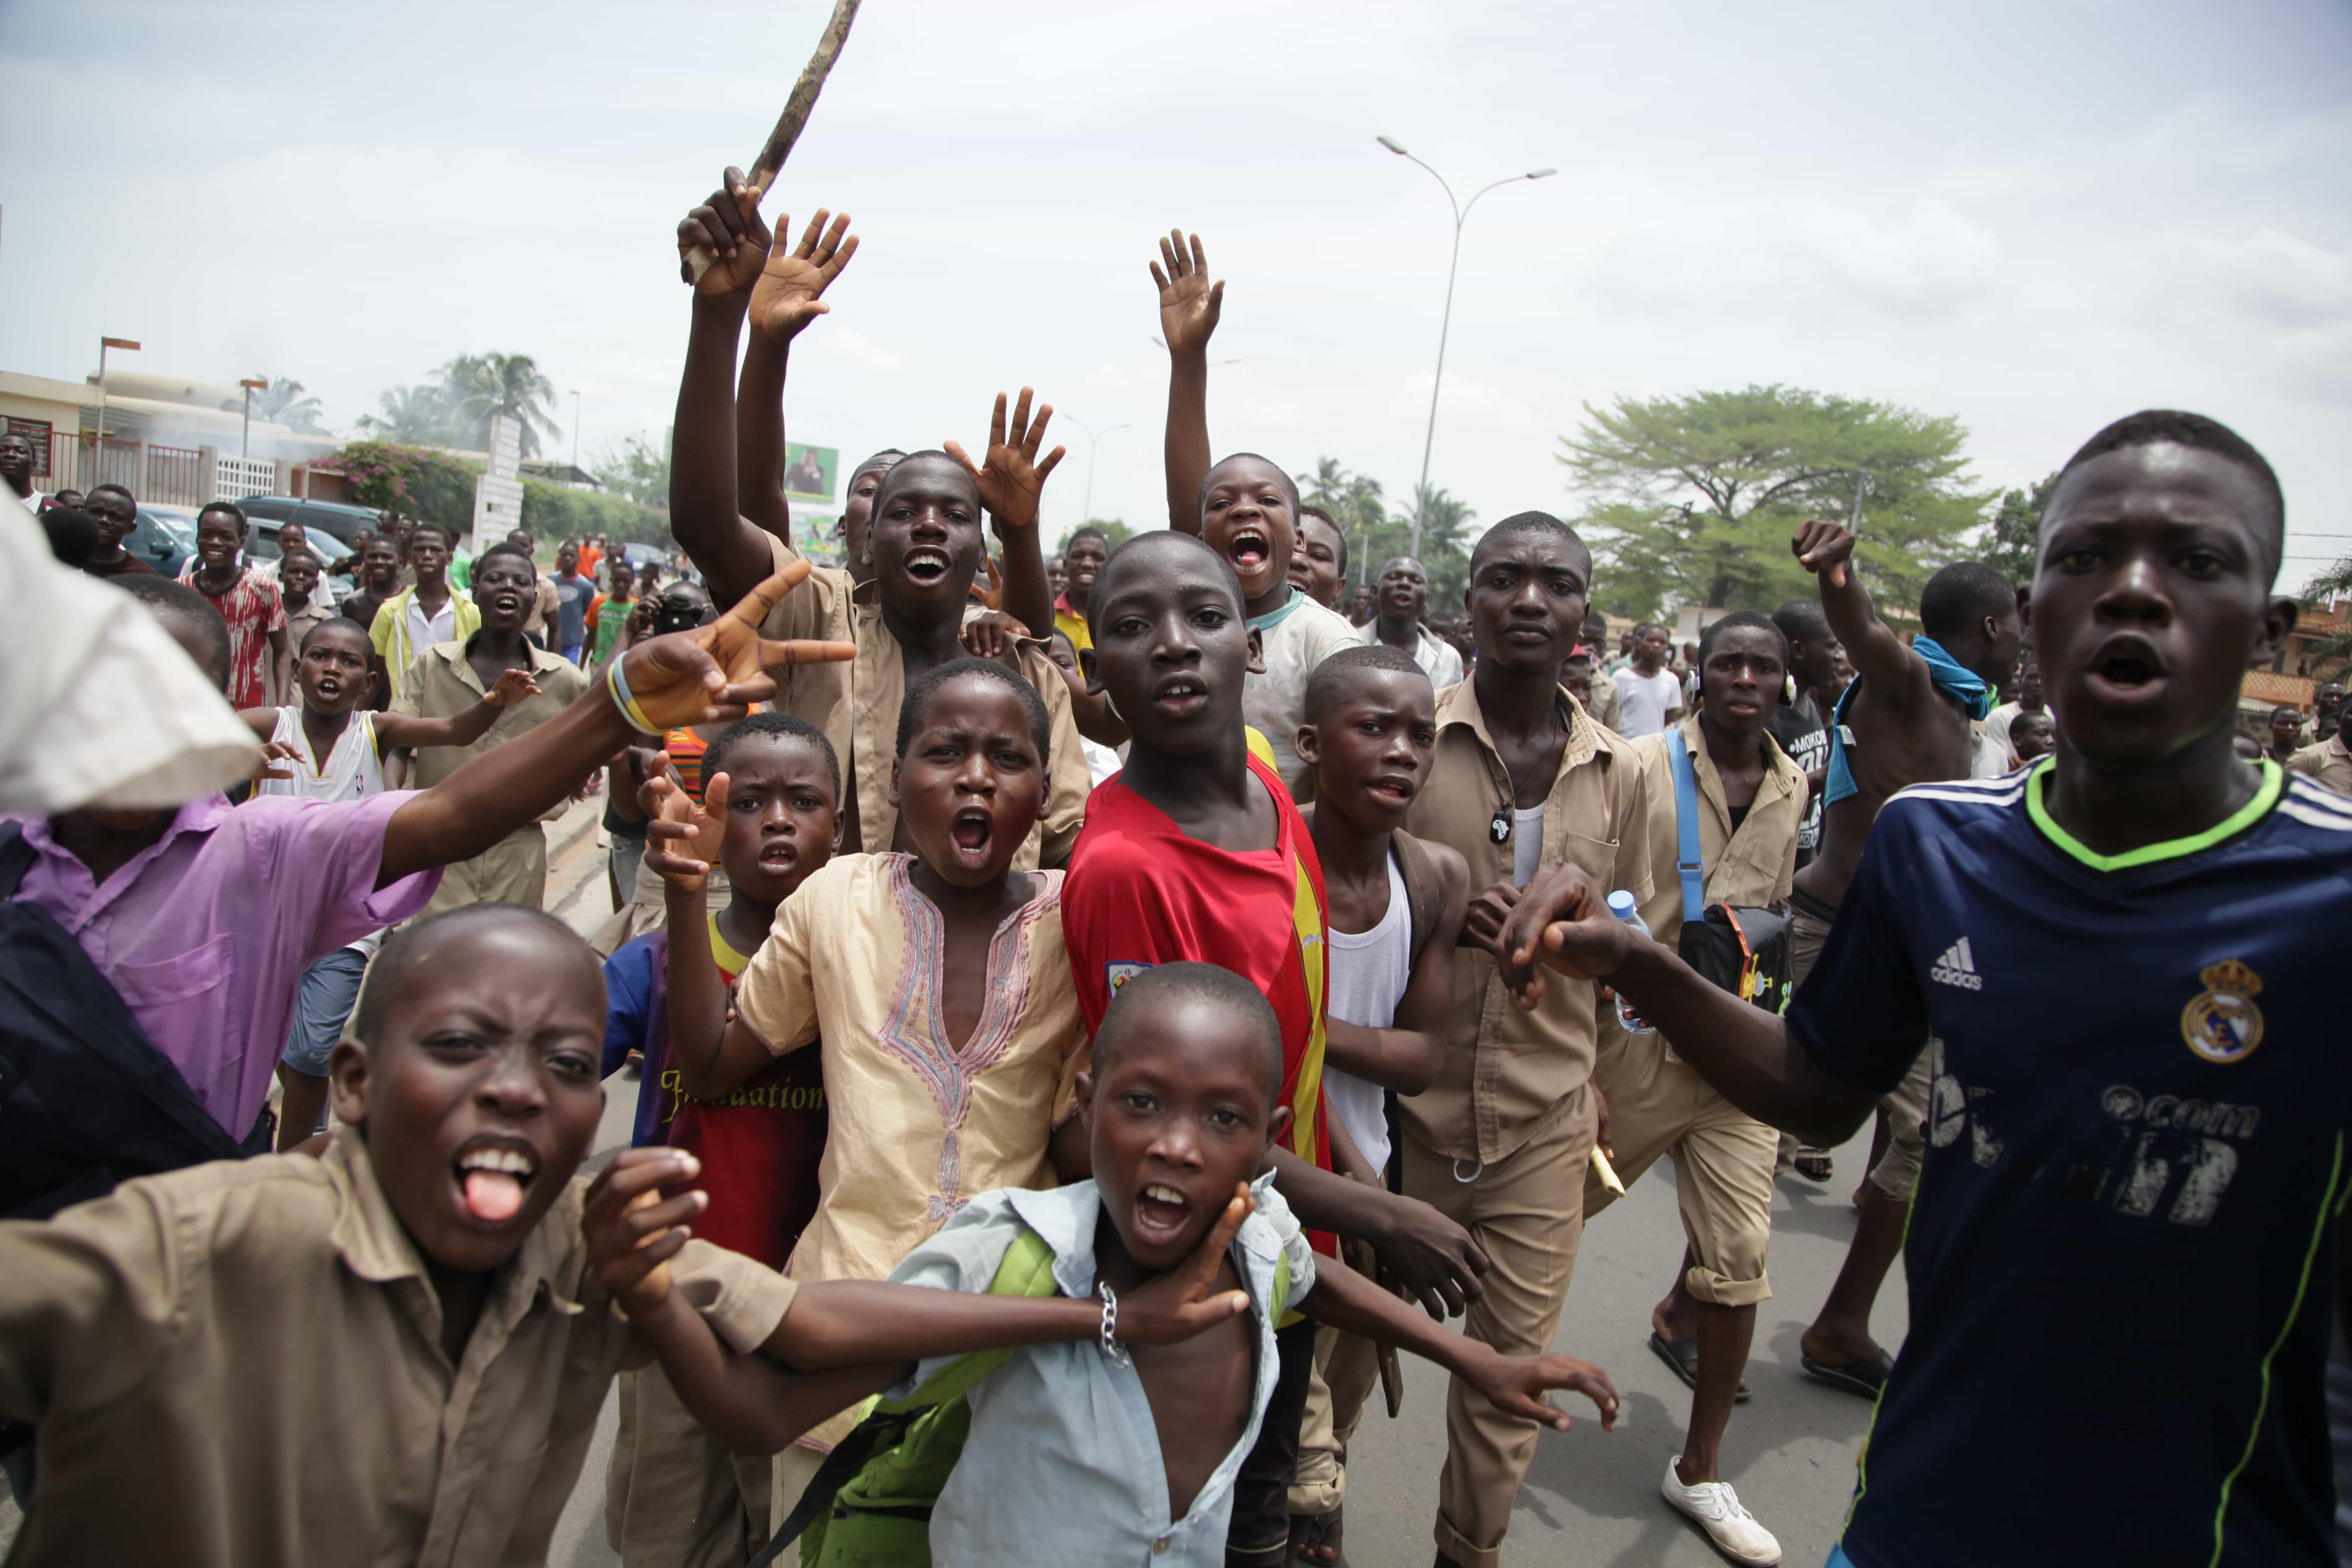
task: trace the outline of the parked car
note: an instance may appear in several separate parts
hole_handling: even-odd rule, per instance
[[[305,547],[320,558],[323,569],[323,584],[331,599],[338,602],[356,590],[357,554],[349,544],[329,532],[311,530],[305,524]],[[282,555],[278,542],[279,521],[251,519],[247,548],[247,559],[256,563],[276,561]]]
[[[175,577],[193,554],[194,543],[194,512],[179,508],[141,505],[133,531],[121,541],[124,549],[165,576]]]
[[[309,537],[329,536],[348,546],[360,528],[377,531],[382,526],[382,514],[372,509],[350,504],[278,496],[251,496],[236,503],[257,527],[266,520],[272,523],[291,520],[300,522]],[[449,580],[461,587],[469,587],[472,555],[461,546],[454,549]]]

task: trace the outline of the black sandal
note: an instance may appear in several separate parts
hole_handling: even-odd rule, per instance
[[[1291,1516],[1293,1561],[1322,1564],[1336,1564],[1344,1561],[1343,1537],[1344,1528],[1343,1506],[1323,1514]],[[1329,1556],[1314,1556],[1307,1553],[1328,1551]]]

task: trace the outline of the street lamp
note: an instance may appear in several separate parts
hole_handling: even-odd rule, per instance
[[[574,436],[571,466],[573,473],[567,478],[567,483],[577,483],[579,469],[578,462],[581,428],[582,392],[578,389],[571,389],[575,403],[574,418]]]
[[[270,383],[266,379],[245,378],[240,380],[239,384],[244,391],[243,427],[241,437],[240,461],[249,458],[249,438],[251,397],[254,391],[267,388]]]
[[[1420,483],[1417,488],[1415,510],[1412,532],[1412,552],[1417,558],[1420,553],[1429,467],[1447,336],[1450,326],[1450,311],[1463,226],[1469,211],[1480,196],[1499,186],[1523,180],[1537,180],[1556,174],[1557,169],[1547,167],[1498,180],[1475,193],[1466,204],[1457,200],[1449,184],[1432,166],[1413,155],[1393,139],[1381,134],[1375,139],[1386,150],[1417,163],[1437,179],[1454,208],[1454,239],[1437,358],[1437,381],[1433,385]]]
[[[1077,427],[1089,437],[1089,452],[1087,472],[1082,512],[1081,526],[1091,522],[1091,489],[1094,474],[1096,447],[1102,437],[1119,430],[1132,427],[1132,423],[1123,423],[1108,427],[1097,433],[1080,420],[1066,415],[1059,415],[1066,422]]]
[[[103,442],[105,437],[104,424],[107,403],[106,358],[109,348],[118,348],[129,351],[140,351],[141,343],[131,340],[102,336],[99,378],[100,401],[97,413],[97,427],[93,448],[92,479],[90,488],[105,482],[103,473]],[[141,488],[144,489],[142,474]]]

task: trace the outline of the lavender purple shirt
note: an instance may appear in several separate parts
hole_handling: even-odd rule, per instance
[[[83,862],[54,843],[45,818],[21,819],[25,839],[38,854],[16,893],[57,918],[116,988],[148,1037],[234,1139],[247,1136],[266,1101],[306,966],[328,952],[422,910],[440,883],[437,867],[376,889],[385,825],[413,793],[397,791],[342,804],[265,796],[235,807],[218,794],[180,806],[165,834],[97,887]]]

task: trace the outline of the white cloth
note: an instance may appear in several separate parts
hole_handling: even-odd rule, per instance
[[[1433,636],[1424,626],[1417,629],[1417,646],[1411,655],[1437,689],[1443,690],[1460,682],[1465,676],[1460,654],[1453,646]],[[1381,642],[1377,618],[1359,630],[1358,640],[1367,645]]]
[[[1081,751],[1087,763],[1092,784],[1097,787],[1122,768],[1123,764],[1118,752],[1114,749],[1081,737]]]
[[[1613,677],[1620,699],[1622,721],[1617,733],[1629,740],[1664,731],[1668,712],[1683,705],[1682,682],[1669,670],[1663,668],[1654,676],[1644,676],[1630,665]]]
[[[2011,702],[1999,705],[1991,710],[1985,722],[1983,732],[2000,743],[2005,758],[2012,752],[2011,731],[2014,721],[2024,710],[2021,702]]]
[[[1535,808],[1515,809],[1512,839],[1515,885],[1523,889],[1531,883],[1538,868],[1545,828],[1546,806],[1540,803]]]
[[[440,643],[456,640],[456,595],[455,591],[445,600],[439,612],[428,617],[413,593],[406,603],[405,615],[410,649],[419,651]]]
[[[1338,1019],[1369,1028],[1389,1028],[1411,979],[1412,925],[1409,897],[1398,861],[1392,852],[1388,861],[1389,900],[1381,919],[1369,931],[1354,934],[1328,925],[1328,1015]],[[1322,1077],[1327,1105],[1376,1171],[1385,1170],[1391,1152],[1383,1089],[1328,1063]]]
[[[256,795],[287,796],[330,802],[350,801],[384,793],[387,787],[372,711],[360,709],[352,715],[324,760],[316,757],[302,722],[300,706],[280,706],[270,741],[291,745],[300,753],[297,760],[279,760],[278,767],[292,770],[293,778],[262,780],[255,786]],[[345,945],[350,950],[372,956],[381,944],[385,931],[379,930]]]
[[[46,497],[37,489],[27,495],[16,498],[30,514],[37,518]],[[14,495],[13,489],[8,493]]]
[[[1988,779],[2002,777],[2011,771],[2010,748],[2005,739],[1997,740],[1989,732],[1979,732],[1974,735],[1974,753],[1972,758],[1970,778]]]
[[[1360,642],[1356,629],[1344,617],[1313,601],[1294,587],[1291,598],[1279,609],[1249,619],[1248,626],[1260,632],[1264,672],[1244,677],[1244,720],[1265,736],[1274,753],[1276,771],[1286,783],[1294,782],[1302,768],[1292,743],[1303,717],[1304,692],[1308,673],[1327,657]]]
[[[50,814],[92,805],[120,809],[160,809],[217,792],[254,771],[260,745],[215,686],[138,600],[115,586],[58,563],[30,514],[0,508],[0,622],[9,628],[8,654],[0,659],[0,813]]]

